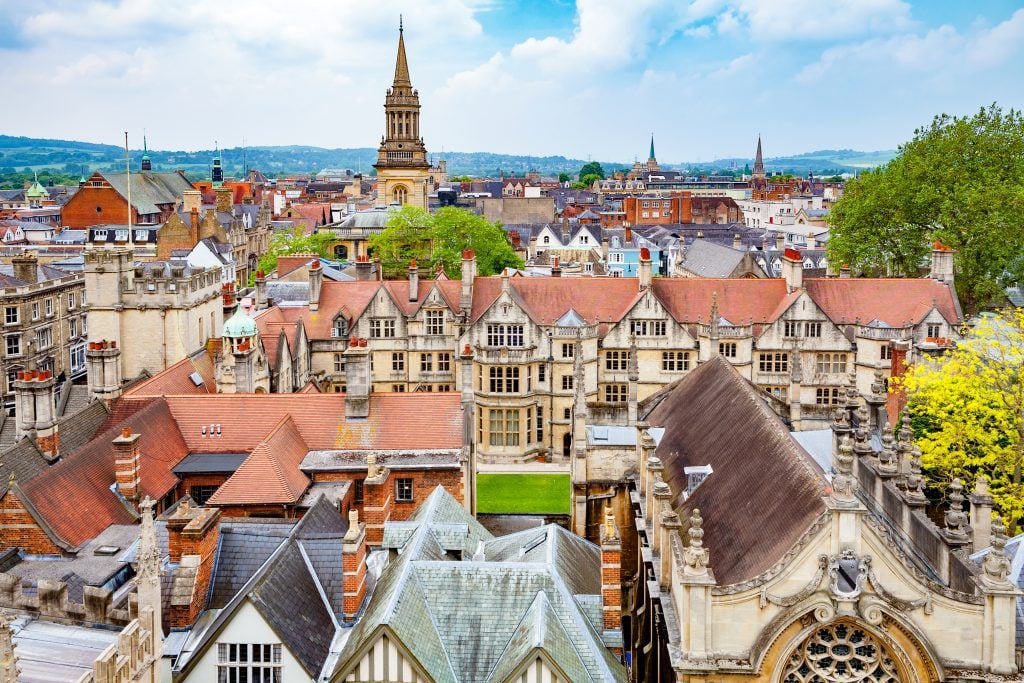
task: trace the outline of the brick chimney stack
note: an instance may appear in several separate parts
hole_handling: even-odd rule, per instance
[[[408,269],[408,287],[409,285],[408,297],[410,302],[416,302],[418,299],[419,272],[416,259],[412,259]]]
[[[168,545],[171,562],[179,565],[173,582],[169,618],[171,628],[189,627],[204,609],[218,543],[220,510],[213,508],[191,507],[186,501],[182,501],[173,515],[167,519]]]
[[[639,289],[644,290],[650,288],[652,280],[652,274],[653,270],[650,249],[643,246],[640,250],[640,254],[638,270],[638,281]]]
[[[603,607],[603,626],[606,631],[621,629],[622,599],[621,558],[622,545],[612,506],[608,504],[604,511],[604,520],[601,527],[600,537],[601,559],[601,584]]]
[[[471,310],[473,295],[473,286],[477,271],[477,267],[475,253],[472,249],[465,249],[462,255],[461,278],[460,308],[467,318]]]
[[[343,613],[345,621],[354,621],[366,596],[367,550],[367,543],[366,524],[359,521],[357,510],[353,509],[349,513],[349,528],[343,540],[342,551],[343,579]]]
[[[200,190],[185,190],[183,193],[183,209],[185,213],[190,213],[197,212],[201,209],[202,197]]]
[[[138,503],[140,496],[140,475],[139,434],[133,434],[131,429],[127,426],[122,429],[121,434],[112,441],[115,455],[115,480],[119,490],[124,497],[134,505]]]
[[[215,188],[216,202],[216,208],[218,212],[231,213],[233,202],[233,188],[229,187],[221,186]]]
[[[785,281],[788,292],[792,292],[802,288],[803,266],[803,260],[799,251],[790,248],[784,250],[782,258],[782,276]]]
[[[121,370],[120,351],[116,341],[101,340],[96,342],[89,342],[86,349],[87,374],[89,389],[92,396],[98,399],[110,402],[119,397],[121,393]]]
[[[33,370],[17,373],[14,383],[16,402],[16,428],[17,438],[28,437],[33,438],[42,455],[49,461],[59,458],[59,436],[55,413],[55,400],[54,395],[55,379],[50,371]]]
[[[268,308],[268,299],[266,275],[261,269],[255,273],[256,299],[256,306],[257,310],[262,310]]]

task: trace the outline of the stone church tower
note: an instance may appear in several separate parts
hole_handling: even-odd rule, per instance
[[[404,43],[403,30],[400,22],[400,31],[394,81],[387,93],[385,104],[386,125],[375,166],[378,179],[378,202],[383,205],[395,203],[412,205],[427,209],[431,168],[420,132],[420,106],[418,92],[411,85]]]

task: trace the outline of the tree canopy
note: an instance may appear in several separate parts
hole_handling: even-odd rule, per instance
[[[586,175],[594,175],[603,180],[606,176],[605,171],[600,163],[595,161],[591,161],[584,165],[580,170],[578,175],[582,182]]]
[[[997,508],[1011,527],[1016,528],[1024,515],[1024,487],[1021,480],[1024,463],[1024,312],[1014,309],[982,318],[970,335],[954,349],[938,359],[915,364],[901,380],[909,396],[908,406],[926,478],[935,488],[947,486],[954,477],[959,477],[967,488],[971,488],[978,475],[986,475]]]
[[[408,205],[392,210],[385,229],[370,238],[370,247],[381,259],[381,266],[388,277],[401,277],[412,259],[416,259],[419,266],[432,274],[440,264],[449,278],[457,279],[461,277],[461,260],[464,249],[473,249],[476,254],[478,275],[490,275],[498,273],[506,267],[520,268],[524,265],[522,259],[517,256],[505,232],[500,225],[455,207],[443,207],[433,214],[416,207]]]
[[[930,126],[917,129],[912,140],[900,147],[897,156],[885,166],[866,172],[847,183],[844,194],[830,212],[830,261],[844,263],[872,275],[917,276],[926,261],[935,240],[956,250],[955,269],[957,289],[969,311],[996,305],[1004,300],[1003,287],[1020,282],[1024,276],[1024,116],[1014,109],[1005,112],[995,103],[970,117],[936,116]]]
[[[268,250],[258,261],[258,269],[268,273],[275,269],[279,257],[293,254],[312,253],[322,257],[331,257],[331,246],[335,239],[333,233],[328,231],[304,235],[304,226],[300,225],[292,230],[275,232],[271,238]],[[249,279],[253,279],[255,275],[251,274]]]

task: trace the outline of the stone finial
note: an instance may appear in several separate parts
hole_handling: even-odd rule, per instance
[[[833,413],[832,420],[832,431],[839,433],[848,432],[850,428],[849,416],[846,410],[842,407],[837,407]]]
[[[918,505],[926,504],[927,500],[923,492],[924,484],[924,479],[922,474],[921,455],[921,450],[916,447],[912,447],[910,451],[909,472],[907,479],[907,494],[908,502]]]
[[[997,514],[992,517],[991,524],[991,546],[982,563],[983,579],[988,585],[1012,585],[1008,579],[1011,568],[1011,562],[1006,556],[1005,548],[1007,541],[1006,528],[1000,516]]]
[[[615,519],[614,508],[610,505],[606,505],[604,510],[601,539],[603,543],[615,543],[620,541],[619,535]]]
[[[896,483],[901,488],[906,488],[908,475],[910,468],[911,451],[913,450],[912,437],[912,433],[909,422],[909,417],[905,409],[899,416],[898,439],[896,447],[897,457],[897,472],[898,478]]]
[[[375,454],[371,453],[367,455],[367,478],[370,479],[374,478],[378,476],[378,472],[377,459]]]
[[[849,437],[843,436],[833,460],[834,474],[832,480],[832,501],[842,506],[848,506],[856,501],[855,494],[857,487],[857,482],[853,475],[853,446]]]
[[[864,457],[869,455],[873,452],[869,441],[870,435],[869,425],[870,423],[870,413],[865,403],[861,403],[855,412],[855,416],[857,424],[854,434],[855,438],[854,451],[857,457]]]
[[[139,548],[137,554],[138,573],[140,577],[150,577],[159,576],[161,557],[157,542],[154,521],[154,513],[155,503],[147,495],[140,505],[141,517]]]
[[[886,401],[886,387],[881,369],[876,369],[873,374],[873,380],[870,388],[871,392],[871,400],[874,402],[881,403]]]
[[[970,539],[967,530],[967,515],[963,508],[964,497],[962,493],[963,487],[960,478],[953,478],[949,488],[949,494],[950,508],[945,512],[946,537],[952,542],[965,542]]]
[[[344,541],[353,541],[359,538],[360,530],[359,514],[357,509],[354,508],[349,511],[348,520],[348,529],[344,537]]]
[[[973,493],[977,496],[989,496],[988,481],[987,475],[979,474],[976,479]]]
[[[893,476],[897,471],[896,453],[894,449],[894,441],[891,424],[887,421],[884,424],[881,437],[882,447],[878,454],[879,462],[879,473],[884,476]]]
[[[20,670],[17,665],[18,659],[15,653],[15,646],[11,626],[11,621],[6,612],[0,612],[0,683],[17,683]]]
[[[687,532],[689,544],[684,551],[684,575],[704,575],[708,573],[709,551],[703,547],[703,538],[704,534],[702,517],[698,508],[694,508],[689,519],[689,528]]]

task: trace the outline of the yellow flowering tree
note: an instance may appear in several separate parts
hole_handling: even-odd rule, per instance
[[[1021,479],[1024,462],[1024,311],[1012,309],[983,317],[956,348],[939,358],[915,364],[901,380],[910,400],[908,404],[917,446],[921,449],[923,469],[930,485],[944,487],[956,476],[970,486],[981,473],[987,476],[996,506],[1014,532],[1024,516],[1024,486]]]

